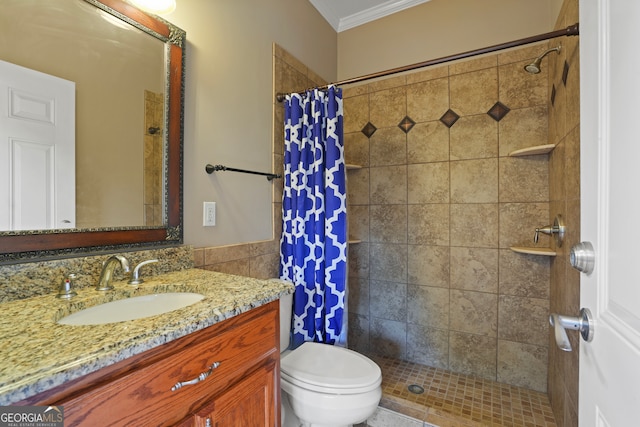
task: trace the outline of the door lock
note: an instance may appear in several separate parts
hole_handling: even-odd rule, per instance
[[[588,275],[593,272],[595,265],[595,252],[591,243],[587,241],[581,242],[573,246],[570,251],[570,263],[573,268]]]

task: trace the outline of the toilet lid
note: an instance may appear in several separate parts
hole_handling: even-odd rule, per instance
[[[381,382],[381,371],[378,365],[368,358],[354,351],[330,345],[311,342],[305,342],[298,348],[281,358],[281,373],[283,379],[303,388],[319,391],[341,393],[358,393],[368,391],[379,386]]]

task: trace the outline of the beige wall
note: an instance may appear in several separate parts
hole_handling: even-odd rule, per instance
[[[262,177],[231,172],[218,172],[208,176],[203,170],[207,163],[264,171],[272,171],[273,96],[272,67],[272,43],[276,42],[302,60],[328,81],[336,79],[337,35],[309,2],[296,0],[274,0],[212,1],[180,0],[176,11],[166,17],[187,32],[187,58],[185,116],[184,203],[185,242],[200,248],[273,239],[272,184]],[[202,227],[202,205],[204,201],[217,201],[217,226],[208,228]]]
[[[345,79],[476,49],[551,31],[558,15],[562,0],[539,0],[533,1],[511,0],[432,0],[420,5],[361,26],[339,33],[338,38],[338,79]]]
[[[224,246],[199,248],[194,250],[195,266],[205,269],[263,279],[278,277],[279,259],[279,242],[282,220],[282,202],[283,180],[276,180],[273,184],[273,207],[274,239]],[[274,173],[283,174],[284,132],[284,111],[283,104],[275,100],[275,94],[300,91],[306,88],[326,84],[326,81],[319,76],[281,47],[274,43],[273,48],[273,87],[274,93],[272,104],[275,118],[273,132],[273,151]]]

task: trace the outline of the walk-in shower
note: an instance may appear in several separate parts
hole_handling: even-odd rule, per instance
[[[557,123],[557,112],[567,115],[566,100],[575,93],[576,73],[573,64],[578,43],[571,38],[562,41],[562,55],[551,55],[542,69],[549,77],[533,79],[522,72],[524,66],[561,43],[557,41],[464,64],[460,60],[530,44],[517,41],[336,82],[339,87],[437,65],[447,66],[363,87],[345,87],[345,138],[345,157],[350,164],[348,206],[350,217],[349,273],[350,347],[375,360],[383,371],[383,407],[434,424],[485,422],[505,426],[529,425],[564,426],[564,401],[556,405],[558,416],[551,408],[547,380],[559,377],[548,361],[561,351],[549,348],[548,315],[552,297],[550,287],[551,258],[522,256],[509,250],[511,243],[530,241],[532,236],[521,232],[518,224],[549,219],[549,158],[542,156],[524,159],[507,155],[516,149],[555,141],[561,136],[549,133],[549,123]],[[536,36],[535,43],[577,33],[577,24],[549,35]],[[496,230],[481,236],[474,232],[479,221],[484,228],[489,221]],[[553,85],[570,88],[551,101]],[[557,82],[566,69],[568,87]],[[521,184],[533,177],[539,177],[537,185]],[[562,135],[564,147],[574,140]],[[275,87],[297,87],[285,81]],[[467,191],[477,183],[478,191]],[[477,320],[469,322],[470,313]]]

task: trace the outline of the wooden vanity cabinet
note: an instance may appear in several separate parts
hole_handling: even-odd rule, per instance
[[[275,385],[273,371],[276,367],[272,365],[249,375],[231,388],[217,396],[211,404],[207,405],[195,414],[189,423],[180,426],[207,427],[240,426],[265,426],[274,425],[273,419],[274,413],[268,409],[273,407],[272,390]]]
[[[64,405],[65,426],[181,426],[256,427],[279,426],[280,411],[279,354],[279,303],[274,301],[128,359],[29,399],[23,404]],[[209,375],[193,384],[179,386],[175,384],[192,380],[208,372]]]

